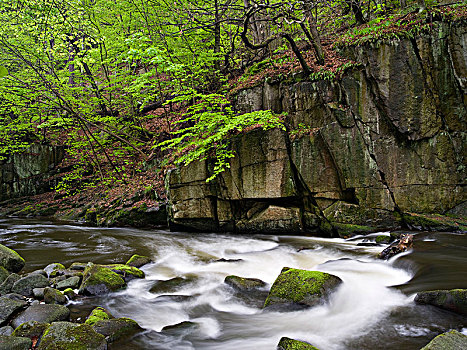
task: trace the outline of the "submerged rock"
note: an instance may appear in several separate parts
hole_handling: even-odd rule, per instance
[[[51,323],[55,321],[63,321],[69,319],[70,312],[68,308],[62,305],[52,304],[37,304],[31,306],[22,312],[16,317],[15,317],[11,323],[13,327],[17,328],[23,323],[31,321],[34,321],[46,323]]]
[[[426,291],[417,293],[415,298],[415,302],[421,304],[427,304],[432,305],[451,311],[461,314],[467,315],[467,289],[454,289],[452,290],[442,290]]]
[[[308,343],[301,341],[285,337],[282,337],[279,342],[278,347],[277,345],[277,350],[317,350],[319,349],[315,347]]]
[[[424,347],[420,350],[454,350],[467,349],[467,336],[455,330],[451,330],[451,331],[441,334],[436,337],[429,343]]]
[[[162,280],[156,281],[152,287],[150,288],[149,292],[154,293],[172,293],[174,292],[181,287],[191,283],[193,282],[195,278],[193,277],[184,278],[182,277],[177,277],[167,280]]]
[[[33,288],[43,288],[49,286],[49,280],[41,274],[31,274],[16,281],[12,287],[11,292],[16,293],[27,296],[33,296]]]
[[[411,248],[412,248],[413,244],[413,235],[411,234],[401,234],[400,238],[382,251],[378,256],[378,258],[386,260],[398,254],[406,251]]]
[[[29,338],[19,337],[0,335],[0,350],[29,350],[32,346],[32,342]]]
[[[106,319],[97,321],[92,327],[96,332],[105,336],[108,342],[113,342],[119,340],[123,338],[130,337],[139,332],[143,330],[136,321],[128,318],[118,318],[116,319]]]
[[[177,324],[171,325],[170,325],[163,327],[161,331],[168,334],[175,335],[182,333],[188,333],[200,327],[197,323],[189,321],[184,321]]]
[[[139,268],[149,263],[153,262],[152,259],[146,256],[136,255],[135,253],[126,263],[126,265],[134,267]]]
[[[11,294],[0,297],[0,327],[6,324],[12,315],[13,315],[18,311],[27,306],[27,302],[18,298],[14,298]]]
[[[16,272],[14,273],[21,271],[25,264],[25,260],[15,251],[5,246],[0,244],[0,266],[2,266],[7,270],[11,272]]]
[[[100,307],[95,307],[97,308],[93,309],[89,316],[87,318],[85,322],[85,323],[90,325],[92,326],[99,321],[112,319],[114,318],[109,311],[104,308]]]
[[[104,336],[98,333],[90,326],[86,324],[76,324],[69,322],[54,322],[48,327],[44,333],[37,349],[42,350],[60,349],[61,350],[107,350],[107,343]]]
[[[126,286],[126,283],[120,275],[113,271],[108,268],[98,265],[88,264],[84,272],[83,276],[83,280],[79,289],[79,294],[92,295],[100,295],[119,290],[120,289]]]
[[[338,277],[324,272],[303,270],[284,267],[272,286],[264,305],[266,307],[276,304],[297,304],[305,306],[312,306],[323,303],[328,297],[343,281]]]

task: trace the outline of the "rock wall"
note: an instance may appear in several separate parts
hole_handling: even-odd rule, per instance
[[[0,162],[0,201],[7,200],[16,197],[39,194],[50,190],[51,183],[46,179],[53,175],[52,169],[62,161],[64,153],[64,148],[35,144],[28,148],[26,152],[13,155],[6,160]]]
[[[398,226],[404,221],[405,213],[452,213],[466,215],[466,185],[467,25],[439,23],[434,25],[432,34],[410,39],[346,49],[343,53],[361,64],[361,68],[350,70],[338,81],[310,81],[292,82],[268,80],[262,85],[239,92],[236,97],[236,108],[241,112],[264,109],[288,113],[288,122],[301,132],[295,134],[277,130],[263,131],[257,130],[233,139],[232,146],[236,154],[229,169],[213,182],[206,183],[212,164],[207,160],[170,172],[167,184],[170,202],[170,221],[173,228],[219,231],[255,232],[298,232],[319,230],[323,232],[345,234]]]

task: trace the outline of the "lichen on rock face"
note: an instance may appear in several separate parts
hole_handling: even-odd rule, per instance
[[[100,295],[115,291],[122,288],[126,286],[126,284],[122,277],[118,274],[110,269],[99,265],[88,264],[83,274],[83,280],[79,289],[80,294],[91,295]]]
[[[342,283],[342,280],[338,277],[324,272],[295,269],[284,267],[272,286],[268,296],[264,304],[265,307],[275,304],[287,304],[291,303],[309,306],[313,306],[325,302],[327,298],[334,289]]]

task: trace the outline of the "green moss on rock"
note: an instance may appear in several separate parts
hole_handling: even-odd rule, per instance
[[[35,337],[40,338],[40,337],[43,333],[50,325],[49,323],[45,323],[34,321],[30,321],[22,324],[18,327],[16,328],[12,334],[12,336],[31,338]]]
[[[368,226],[358,225],[352,224],[336,223],[332,223],[333,226],[337,231],[340,237],[346,238],[350,236],[353,236],[359,234],[367,234],[372,233],[378,230],[377,228]]]
[[[102,267],[107,268],[116,273],[123,276],[125,279],[138,278],[144,278],[145,276],[144,272],[136,267],[130,266],[123,264],[112,264],[108,265],[102,265]]]
[[[110,269],[99,265],[88,264],[83,274],[83,280],[79,289],[79,294],[92,295],[100,295],[115,291],[122,288],[126,286],[126,284],[122,277],[118,274]]]
[[[76,324],[68,322],[55,322],[45,331],[37,349],[40,350],[103,350],[107,349],[107,343],[104,336],[96,332],[90,325],[84,324]]]
[[[277,349],[278,350],[320,350],[308,343],[301,341],[285,337],[282,337],[279,342]]]
[[[131,319],[127,318],[119,318],[117,319],[109,319],[97,321],[93,326],[93,329],[97,332],[105,336],[108,342],[112,342],[128,337],[132,336],[136,333],[141,331],[142,329],[137,322]]]
[[[25,264],[25,260],[15,251],[5,246],[0,244],[0,266],[2,266],[7,270],[15,273],[21,271]]]
[[[451,311],[461,314],[467,315],[467,289],[455,289],[451,290],[439,290],[419,292],[415,298],[415,302],[422,304],[427,304],[432,305]]]
[[[467,232],[467,219],[459,217],[446,216],[442,215],[436,215],[409,213],[405,213],[407,214],[402,215],[401,220],[411,229],[419,230],[436,231],[446,231],[463,232]]]
[[[148,256],[143,256],[135,254],[126,262],[126,265],[133,267],[139,268],[142,266],[152,262],[151,258],[147,257]]]
[[[431,342],[420,350],[452,350],[467,349],[467,336],[455,330],[451,330],[451,331],[441,334],[434,338]]]
[[[86,320],[85,323],[92,326],[99,321],[106,320],[114,318],[110,313],[109,311],[101,307],[96,307],[98,308],[93,309],[91,313]]]
[[[309,306],[313,306],[323,302],[334,289],[343,282],[339,277],[319,271],[312,271],[288,268],[284,267],[272,286],[268,296],[264,304],[265,307],[275,304],[293,303],[305,305]]]

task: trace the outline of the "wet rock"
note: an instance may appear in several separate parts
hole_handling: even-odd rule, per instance
[[[33,274],[22,278],[15,282],[11,290],[12,292],[27,296],[33,296],[33,288],[39,288],[48,287],[49,283],[48,279],[42,275],[38,274]]]
[[[29,338],[0,335],[0,350],[28,350],[32,347],[32,342]]]
[[[44,271],[46,271],[48,277],[56,277],[58,273],[59,270],[64,270],[65,268],[65,266],[59,263],[54,263],[47,265],[44,269]]]
[[[391,242],[391,236],[381,235],[380,235],[375,238],[375,242],[379,244],[387,244]]]
[[[413,244],[413,235],[411,234],[401,234],[400,238],[382,251],[378,256],[378,258],[386,260],[398,254],[406,251],[411,248],[412,248]]]
[[[162,332],[172,335],[178,335],[182,334],[189,333],[198,328],[200,327],[197,323],[189,321],[184,321],[177,324],[166,326],[162,328]]]
[[[247,292],[257,290],[265,287],[267,284],[263,281],[259,279],[253,278],[245,278],[233,275],[230,275],[225,278],[224,282],[235,289],[236,290],[242,292]]]
[[[34,298],[39,299],[43,299],[44,297],[44,292],[45,288],[33,288],[33,294]]]
[[[277,345],[277,350],[317,350],[319,349],[315,347],[308,343],[301,341],[285,337],[282,337],[279,342],[278,347]]]
[[[104,336],[96,332],[91,326],[84,324],[76,324],[69,322],[54,322],[48,327],[44,333],[37,349],[42,350],[56,349],[65,350],[107,350],[107,343]]]
[[[118,340],[124,338],[130,337],[139,332],[143,330],[142,329],[137,322],[131,319],[127,318],[119,318],[117,319],[109,319],[97,321],[92,327],[96,332],[105,336],[108,342],[113,342]]]
[[[296,304],[306,306],[312,306],[320,304],[326,301],[329,296],[342,282],[340,278],[336,276],[322,272],[316,271],[310,271],[284,267],[272,286],[268,296],[263,307],[280,304]]]
[[[39,274],[45,276],[43,277],[48,277],[48,275],[46,271],[41,269],[37,270],[36,270],[30,273],[30,275],[35,274]]]
[[[126,263],[126,265],[138,268],[142,267],[142,266],[147,264],[153,262],[152,259],[146,256],[136,255],[135,253]]]
[[[461,314],[467,315],[467,289],[454,289],[452,290],[442,290],[426,291],[417,293],[415,298],[415,302],[419,304],[427,304],[432,305],[451,311]]]
[[[441,334],[436,337],[429,343],[424,347],[420,350],[454,350],[467,349],[467,336],[455,330],[451,330],[451,331]]]
[[[12,335],[12,334],[14,330],[11,326],[5,326],[0,328],[0,335],[8,336]]]
[[[10,293],[15,282],[16,282],[22,277],[15,273],[11,273],[0,286],[0,295],[4,295]]]
[[[79,289],[79,294],[90,295],[100,295],[119,290],[127,285],[121,276],[115,272],[107,268],[100,266],[101,265],[88,264],[83,274],[83,280]]]
[[[15,273],[21,271],[25,264],[25,260],[15,251],[5,246],[0,244],[0,266],[2,266],[7,270]]]
[[[70,312],[68,308],[62,305],[52,304],[37,304],[31,306],[25,310],[20,313],[17,317],[15,317],[11,323],[13,327],[17,328],[23,323],[31,321],[34,321],[46,323],[51,323],[55,321],[61,321],[69,319]]]
[[[88,263],[85,263],[75,262],[70,265],[69,270],[78,271],[84,271]]]
[[[56,289],[60,290],[64,290],[68,288],[76,289],[79,287],[80,281],[80,277],[78,276],[73,276],[57,283],[56,284]]]
[[[20,310],[26,307],[27,301],[16,298],[10,294],[0,297],[0,325],[3,326],[7,323],[11,316]]]
[[[110,312],[104,308],[100,307],[95,307],[97,308],[93,309],[89,316],[87,318],[85,322],[87,324],[92,326],[98,322],[99,321],[112,319],[114,318]]]
[[[62,305],[67,303],[67,298],[63,293],[56,289],[48,287],[44,289],[44,300],[46,304],[58,304]]]
[[[194,278],[191,277],[187,278],[180,277],[176,277],[168,280],[164,280],[156,281],[154,285],[150,288],[149,292],[154,293],[172,293],[183,286],[184,286],[193,282]]]
[[[73,300],[76,296],[77,295],[73,289],[69,288],[68,288],[64,290],[63,293],[67,298],[68,296],[68,299]]]
[[[232,259],[220,258],[222,259],[218,259],[213,262],[239,262],[244,260],[242,259]]]
[[[3,283],[10,274],[3,266],[0,266],[0,284]]]
[[[156,298],[157,301],[161,301],[161,302],[165,301],[174,302],[184,302],[189,301],[196,297],[197,296],[189,295],[161,295]]]
[[[45,323],[34,321],[30,321],[22,324],[14,330],[13,334],[11,335],[19,337],[25,337],[30,339],[35,338],[40,338],[40,337],[43,333],[50,325],[49,323]]]

